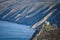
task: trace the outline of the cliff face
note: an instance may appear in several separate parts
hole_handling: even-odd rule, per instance
[[[32,37],[33,35],[36,32],[35,28],[38,30],[42,26],[42,24],[44,24],[45,21],[49,21],[51,23],[51,25],[56,24],[57,25],[57,27],[60,27],[60,3],[57,2],[53,2],[53,0],[46,0],[46,2],[44,2],[45,0],[0,0],[0,21],[4,21],[4,22],[2,22],[2,25],[1,25],[1,22],[0,22],[0,27],[2,28],[0,30],[1,31],[0,33],[1,33],[0,35],[5,37],[5,36],[9,36],[9,37],[11,36],[12,37],[12,36],[15,36],[16,37],[17,36],[17,37],[22,37],[21,34],[23,35],[23,37],[27,36],[28,39],[30,39],[30,37],[28,38],[28,36],[31,36]],[[8,30],[12,30],[15,31],[16,27],[18,32],[17,32],[16,36],[15,35],[14,33],[16,33],[16,32],[13,32],[11,33],[11,31],[8,31]],[[15,26],[15,29],[13,24],[9,25],[10,23],[16,23],[15,25],[18,24],[20,25],[19,27]],[[44,33],[47,33],[43,35],[50,34],[44,31],[45,29],[42,31],[42,34]],[[5,26],[3,25],[6,21],[9,22],[9,23],[5,24]],[[5,33],[6,30],[6,35],[5,34],[2,34],[2,33]],[[26,35],[23,35],[25,31]],[[26,25],[26,26],[22,27],[23,25]],[[44,37],[41,35],[42,38]],[[54,1],[56,1],[56,0],[54,0]],[[48,3],[47,1],[49,1]],[[27,28],[29,29],[27,30]],[[50,28],[48,28],[50,30]],[[1,30],[3,30],[2,32]],[[31,32],[33,33],[31,34]],[[51,35],[52,33],[50,33]],[[7,29],[10,28],[10,29]],[[26,29],[23,29],[26,28]],[[39,40],[39,37],[38,40]],[[7,27],[9,27],[7,28]],[[20,29],[18,30],[18,29]],[[20,33],[22,33],[20,34]],[[7,34],[9,34],[7,35]],[[52,1],[52,2],[51,1]],[[9,25],[9,26],[8,25]],[[12,26],[11,26],[12,25]],[[21,25],[22,25],[22,26]],[[2,27],[3,26],[3,27]],[[21,26],[21,27],[20,26]],[[12,28],[13,28],[13,29]],[[13,30],[14,29],[14,30]],[[25,30],[26,30],[26,31]],[[34,31],[33,30],[34,30]],[[47,31],[47,30],[46,30]],[[33,31],[33,32],[32,31]],[[10,33],[9,33],[10,32]],[[23,32],[23,33],[22,32]],[[29,33],[29,34],[28,34]],[[2,35],[1,34],[2,34]],[[13,34],[13,35],[12,35]],[[28,34],[28,35],[27,34]],[[31,34],[31,35],[30,34]],[[4,35],[5,35],[5,36]],[[9,35],[10,35],[10,36]],[[20,36],[19,35],[20,35]],[[45,37],[45,36],[44,36]]]
[[[58,27],[55,25],[54,26],[48,25],[48,26],[44,24],[37,35],[32,39],[35,40],[60,40],[60,28],[56,28]]]

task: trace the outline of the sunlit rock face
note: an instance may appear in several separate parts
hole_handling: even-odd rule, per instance
[[[3,12],[1,11],[1,13],[0,14],[1,16],[0,17],[2,20],[7,20],[7,21],[16,22],[16,23],[25,24],[25,25],[32,25],[34,24],[43,18],[44,16],[48,14],[47,12],[49,12],[51,10],[51,7],[50,6],[54,5],[54,2],[52,2],[50,3],[50,2],[35,2],[35,3],[32,2],[32,3],[30,3],[28,2],[28,3],[21,3],[19,2],[18,3],[15,1],[16,2],[12,1],[12,2],[10,0],[6,2],[1,3],[2,6],[1,8],[1,10],[3,10]],[[3,6],[3,5],[5,5]],[[2,7],[4,7],[2,8]],[[47,10],[47,9],[49,9]],[[10,2],[11,2],[11,3]],[[4,6],[5,6],[5,7]],[[4,9],[3,9],[4,8]],[[46,11],[45,10],[46,10]],[[41,15],[41,16],[40,16]]]

